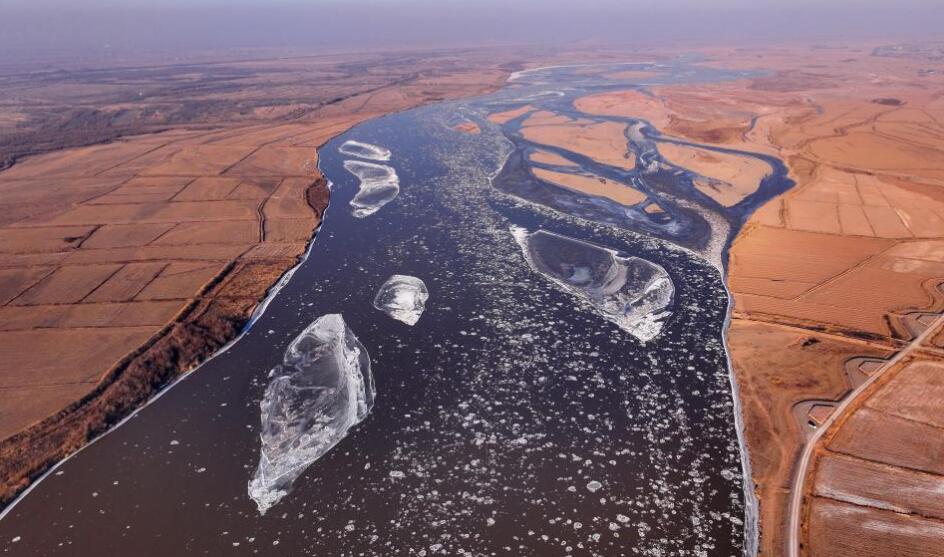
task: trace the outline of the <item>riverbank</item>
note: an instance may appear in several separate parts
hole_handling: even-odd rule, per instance
[[[741,468],[722,331],[728,301],[716,269],[690,252],[617,226],[598,226],[502,193],[531,174],[519,166],[530,149],[525,144],[509,156],[509,143],[527,142],[511,121],[499,130],[486,116],[525,103],[538,103],[541,109],[568,112],[560,95],[541,95],[544,85],[528,84],[467,101],[438,104],[369,121],[327,144],[319,156],[319,169],[333,182],[331,207],[310,258],[297,269],[249,333],[125,423],[62,464],[0,521],[3,538],[26,540],[11,550],[55,548],[66,538],[72,550],[160,555],[179,551],[217,554],[238,546],[267,554],[336,552],[340,538],[349,552],[420,551],[491,553],[513,545],[538,554],[569,546],[603,554],[643,551],[668,555],[704,551],[738,555],[744,547],[745,514]],[[371,414],[333,450],[317,460],[271,513],[260,515],[246,484],[260,456],[260,420],[269,421],[271,409],[260,405],[274,378],[267,372],[283,361],[286,346],[319,315],[338,313],[370,356],[377,395]],[[665,271],[653,285],[660,295],[617,323],[581,301],[581,291],[563,288],[531,265],[511,229],[542,230],[580,250],[556,254],[582,262],[593,253],[620,253],[613,263]],[[370,216],[351,209],[365,184],[349,170],[360,157],[345,145],[365,142],[387,151],[402,187]],[[372,303],[377,290],[394,273],[422,278],[431,296],[421,319],[412,328],[379,314]],[[544,147],[612,181],[628,182],[630,170],[588,161],[572,149]],[[533,78],[572,85],[571,98],[592,92],[598,76],[554,73]],[[480,125],[479,135],[455,130],[457,112]],[[687,188],[688,178],[664,171],[664,188]],[[666,211],[678,210],[672,199],[642,185]],[[658,160],[652,141],[642,138],[638,150],[648,160]],[[659,219],[629,222],[661,230]],[[646,319],[646,329],[633,328],[630,319]],[[79,517],[65,524],[52,515]],[[632,280],[629,291],[646,286]],[[111,510],[103,519],[95,509]]]
[[[926,61],[871,56],[869,48],[851,48],[817,54],[816,68],[802,66],[800,53],[785,50],[768,55],[775,74],[740,87],[718,91],[718,104],[727,105],[749,93],[758,106],[747,139],[771,146],[786,162],[798,186],[757,210],[732,245],[728,280],[736,302],[728,341],[742,397],[747,437],[761,511],[760,555],[784,555],[799,536],[801,555],[886,554],[892,550],[861,530],[861,513],[845,512],[863,503],[830,489],[838,477],[826,468],[814,479],[809,475],[805,490],[818,496],[804,500],[804,532],[789,520],[791,499],[796,497],[796,467],[808,438],[832,421],[831,413],[846,396],[931,324],[923,315],[941,311],[942,298],[937,286],[944,278],[935,250],[944,233],[939,172],[926,162],[943,156],[944,132],[937,120],[941,107],[921,71]],[[874,430],[841,417],[845,437],[863,441]],[[888,440],[887,450],[909,453],[909,439]],[[875,479],[869,488],[893,493],[892,484]],[[913,125],[925,130],[921,138],[911,133]],[[862,84],[862,74],[876,76],[869,84]],[[915,490],[915,502],[928,496]],[[905,545],[921,544],[918,537]]]
[[[327,79],[346,91],[319,103],[295,105],[293,111],[257,110],[253,119],[223,113],[219,122],[162,127],[158,133],[132,135],[105,143],[52,152],[21,160],[0,174],[3,215],[0,219],[0,345],[0,384],[7,402],[0,411],[0,504],[9,503],[44,471],[114,425],[172,381],[199,364],[238,335],[270,287],[300,260],[328,202],[328,186],[317,170],[317,148],[359,122],[429,102],[487,92],[500,86],[508,73],[470,54],[468,67],[444,69],[434,81],[416,74],[396,75],[399,56],[370,56],[364,62],[384,66],[384,72],[350,90],[337,75]],[[265,66],[266,80],[271,78],[274,62],[248,63]],[[438,68],[434,54],[423,63],[430,69]]]
[[[827,420],[839,401],[923,331],[943,306],[938,286],[944,279],[944,268],[937,253],[944,231],[944,196],[941,189],[944,136],[941,99],[934,92],[942,82],[939,63],[905,55],[887,56],[870,44],[830,48],[787,45],[749,53],[725,48],[706,49],[706,66],[763,70],[764,77],[710,85],[654,87],[650,96],[636,91],[606,93],[583,100],[583,108],[605,114],[643,116],[668,134],[690,140],[777,156],[786,163],[797,186],[756,210],[731,244],[727,281],[735,303],[727,340],[740,393],[747,444],[760,507],[760,555],[781,555],[786,551],[789,531],[788,512],[797,463],[807,438]],[[738,183],[757,175],[756,170],[735,161],[690,150],[666,154],[696,165],[700,173],[733,185],[730,189],[698,186],[722,205],[744,198]],[[841,543],[857,545],[856,552],[872,553],[875,539],[854,533],[854,522],[832,521],[833,526],[843,522]],[[829,554],[831,535],[816,530],[815,521],[799,540]],[[815,512],[845,504],[823,500],[819,480],[809,476],[806,490],[817,495]],[[852,420],[842,420],[844,435],[862,438],[868,434]],[[808,506],[800,516],[807,521]]]

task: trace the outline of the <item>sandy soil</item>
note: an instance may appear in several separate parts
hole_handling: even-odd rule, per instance
[[[648,198],[640,191],[620,183],[612,182],[598,176],[589,176],[563,173],[537,168],[532,170],[536,177],[559,186],[584,193],[590,195],[607,198],[627,206],[639,203]]]
[[[522,131],[525,138],[539,144],[560,147],[593,158],[599,162],[622,168],[632,169],[635,165],[635,155],[627,150],[627,141],[624,133],[626,128],[622,124],[611,122],[593,123],[589,122],[573,121],[566,117],[544,112],[538,112],[526,119]]]
[[[499,125],[504,124],[534,110],[534,108],[530,105],[502,112],[491,113],[488,117],[489,121]]]
[[[461,123],[455,127],[456,130],[461,132],[473,134],[477,134],[481,133],[481,129],[477,123],[471,121],[467,121]]]
[[[658,129],[665,129],[669,123],[669,112],[662,99],[636,90],[603,93],[580,98],[575,103],[576,108],[582,112],[590,114],[639,118],[645,120]]]
[[[757,159],[718,152],[665,142],[659,144],[660,154],[670,163],[688,169],[708,179],[695,182],[698,189],[724,206],[733,206],[755,191],[764,177],[770,174],[772,170],[769,165]]]
[[[547,151],[539,150],[534,152],[530,155],[529,160],[536,163],[560,166],[567,166],[576,167],[577,165],[569,160],[554,153],[549,152]]]

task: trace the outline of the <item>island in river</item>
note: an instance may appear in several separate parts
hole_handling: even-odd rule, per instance
[[[808,67],[798,46],[747,56],[739,51],[707,49],[707,59],[614,65],[574,65],[519,73],[498,93],[370,121],[325,145],[318,165],[334,185],[332,207],[309,257],[242,340],[126,424],[60,467],[0,521],[10,552],[39,547],[147,552],[260,551],[337,552],[338,535],[351,553],[400,551],[486,554],[509,546],[526,555],[561,547],[587,554],[751,554],[756,537],[749,463],[760,495],[761,553],[778,554],[795,531],[809,554],[881,550],[881,541],[859,534],[845,507],[863,487],[835,482],[866,458],[849,448],[857,438],[853,419],[834,422],[839,434],[823,436],[822,466],[812,466],[800,515],[818,519],[792,531],[784,499],[807,426],[822,423],[858,376],[883,375],[869,386],[935,384],[935,367],[886,367],[879,361],[903,350],[933,359],[936,289],[934,237],[942,236],[933,204],[935,171],[922,171],[909,157],[934,157],[936,97],[900,89],[903,78],[930,79],[924,60],[892,58],[855,48],[817,53],[818,69]],[[260,518],[245,488],[258,459],[259,402],[287,343],[316,317],[340,311],[373,360],[377,404],[350,436],[311,466],[285,498]],[[395,168],[400,188],[372,213],[361,216],[364,175],[355,176],[342,142],[353,140],[391,150],[390,161],[359,162]],[[420,276],[429,288],[428,308],[412,329],[385,319],[371,306],[376,290],[393,274]],[[720,271],[736,231],[728,281],[737,303],[728,338],[738,383],[729,381],[723,334],[728,307]],[[873,427],[901,417],[900,403],[875,401],[848,407]],[[643,285],[657,284],[662,269],[673,291],[643,298],[632,282],[609,280],[629,269],[647,269]],[[878,141],[899,158],[846,160]],[[741,387],[749,462],[738,439],[736,385]],[[894,135],[912,128],[929,135],[924,144],[905,144]],[[919,290],[889,293],[882,281],[914,280]],[[934,416],[911,409],[906,418],[934,429]],[[856,78],[880,70],[884,76],[863,89]],[[42,516],[48,529],[24,529],[22,521]],[[885,520],[881,504],[854,511]],[[822,537],[814,529],[823,523],[843,535]],[[227,454],[233,462],[207,464],[209,454]],[[120,514],[110,520],[89,516],[100,510]],[[910,335],[931,347],[915,352]],[[631,292],[614,307],[612,292]],[[180,496],[200,491],[200,504]]]

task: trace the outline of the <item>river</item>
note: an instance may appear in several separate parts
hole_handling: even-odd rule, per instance
[[[616,121],[627,125],[627,142],[641,163],[658,161],[659,132],[632,119],[579,114],[572,101],[581,95],[639,85],[599,76],[605,68],[561,67],[521,73],[501,91],[482,97],[427,106],[369,121],[332,140],[320,152],[320,168],[332,184],[330,205],[307,258],[240,339],[118,427],[56,468],[13,506],[0,521],[0,551],[5,555],[318,555],[536,555],[739,555],[753,551],[753,505],[744,489],[744,465],[724,339],[729,301],[719,267],[731,238],[753,209],[790,185],[782,163],[762,156],[774,169],[758,192],[733,208],[724,208],[691,187],[691,176],[676,168],[647,175],[607,166],[565,150],[555,150],[598,176],[639,185],[663,211],[653,219],[564,189],[544,187],[527,173],[527,153],[535,146],[521,136],[519,119],[497,126],[485,115],[526,105],[596,121]],[[370,355],[377,397],[368,417],[298,479],[290,492],[262,516],[246,490],[260,457],[260,401],[287,345],[316,317],[339,312]],[[537,229],[653,263],[667,273],[675,290],[670,313],[657,337],[643,343],[586,301],[534,269],[523,253],[519,239]],[[368,216],[354,216],[351,205],[359,181],[343,164],[355,158],[338,151],[350,139],[387,148],[400,183],[400,194]],[[378,288],[394,273],[422,278],[430,294],[425,313],[413,327],[389,318],[371,305]],[[655,70],[654,84],[734,79],[742,73],[701,69],[681,60],[667,65],[635,64],[605,70]],[[482,133],[464,133],[453,128],[465,120],[477,123]]]

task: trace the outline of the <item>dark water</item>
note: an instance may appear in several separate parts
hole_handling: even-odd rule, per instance
[[[691,175],[680,168],[632,173],[555,150],[596,174],[640,186],[664,212],[656,217],[536,182],[524,167],[529,144],[518,133],[519,120],[499,128],[484,120],[484,113],[527,104],[575,115],[572,99],[587,92],[626,87],[581,70],[562,68],[528,74],[496,95],[422,108],[368,122],[330,143],[321,153],[321,169],[333,183],[331,206],[309,257],[243,338],[117,429],[59,467],[0,519],[0,552],[7,555],[537,555],[741,555],[745,550],[745,509],[741,460],[722,334],[728,301],[715,265],[730,234],[759,203],[789,185],[779,162],[757,195],[727,210],[691,188]],[[246,491],[259,457],[259,405],[270,368],[279,363],[286,346],[309,322],[326,313],[340,313],[370,353],[377,390],[377,401],[369,417],[297,481],[293,491],[262,517]],[[510,232],[511,225],[551,231],[652,261],[668,270],[676,289],[672,316],[659,338],[644,344],[600,316],[588,305],[530,269]],[[398,197],[368,218],[353,218],[349,205],[358,181],[343,168],[338,146],[349,138],[389,147],[402,186]],[[431,292],[427,310],[414,328],[393,320],[371,307],[377,289],[392,273],[422,277]],[[655,81],[674,82],[732,78],[738,74],[694,69],[680,62]],[[656,130],[637,131],[629,143],[643,162],[658,159]],[[466,118],[480,123],[484,133],[469,136],[449,127]]]

